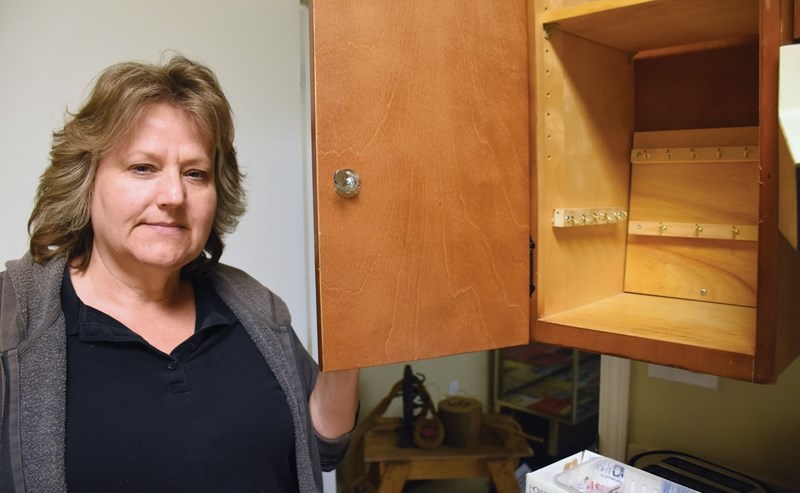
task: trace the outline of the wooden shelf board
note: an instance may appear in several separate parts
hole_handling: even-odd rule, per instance
[[[578,5],[541,13],[539,19],[546,27],[556,25],[557,29],[571,33],[626,52],[635,52],[758,34],[759,5],[757,1],[746,0],[598,0]]]
[[[684,345],[706,348],[750,356],[755,355],[756,309],[752,308],[654,296],[621,293],[615,296],[576,308],[540,318],[544,322],[630,336],[644,338]]]

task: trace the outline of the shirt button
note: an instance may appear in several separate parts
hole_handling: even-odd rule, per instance
[[[194,342],[190,342],[188,345],[188,346],[191,351],[195,351],[197,348],[198,347],[196,343]]]
[[[170,361],[167,366],[169,370],[173,370],[177,368],[178,364],[177,362],[173,360],[174,361]]]

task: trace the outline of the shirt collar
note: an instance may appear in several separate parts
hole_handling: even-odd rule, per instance
[[[139,335],[129,329],[120,322],[101,311],[84,304],[75,291],[67,265],[63,278],[61,293],[61,303],[65,318],[68,337],[78,335],[81,341],[88,342],[106,341],[111,342],[139,342],[143,340]],[[194,288],[196,311],[195,334],[216,327],[228,327],[236,323],[236,317],[212,288],[207,278],[193,278],[192,282]]]

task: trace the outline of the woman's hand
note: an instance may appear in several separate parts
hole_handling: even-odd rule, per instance
[[[320,372],[310,398],[309,404],[312,424],[317,433],[325,439],[334,439],[354,429],[359,399],[358,392],[359,369],[330,372]]]

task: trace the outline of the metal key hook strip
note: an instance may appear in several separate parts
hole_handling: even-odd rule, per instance
[[[583,226],[594,225],[611,225],[624,222],[628,216],[627,212],[623,208],[609,207],[603,207],[601,208],[559,208],[553,210],[553,227],[560,227]]]

